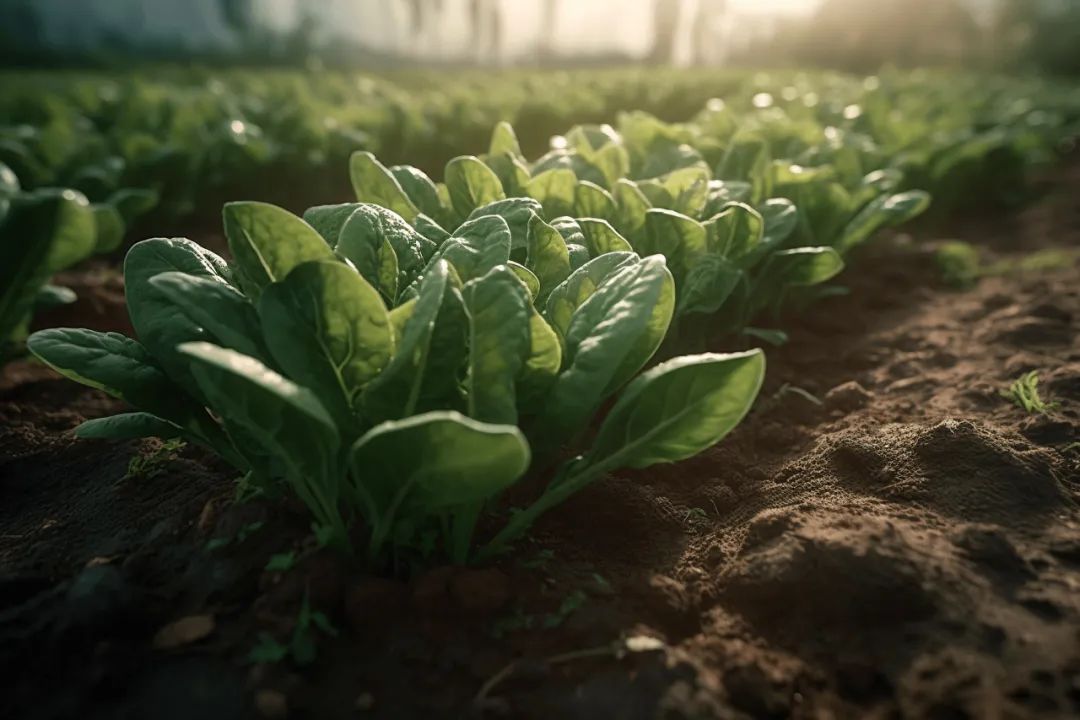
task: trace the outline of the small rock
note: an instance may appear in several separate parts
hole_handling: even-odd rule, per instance
[[[215,621],[213,615],[204,614],[185,617],[163,626],[155,635],[153,641],[153,648],[160,650],[169,650],[196,642],[209,636],[215,630]]]
[[[413,583],[412,600],[414,607],[422,612],[435,613],[445,612],[450,604],[451,598],[449,588],[450,580],[456,571],[454,567],[446,566],[431,570],[417,578]]]
[[[825,403],[829,408],[849,412],[862,408],[872,400],[873,396],[856,381],[850,381],[830,389],[825,397]]]
[[[281,720],[288,717],[288,705],[287,700],[284,694],[275,690],[263,689],[256,692],[254,698],[254,702],[256,709],[261,716],[270,720]]]
[[[404,584],[389,579],[374,577],[365,577],[347,587],[344,598],[344,615],[350,627],[359,632],[368,630],[374,625],[384,622],[388,616],[393,616],[402,610],[409,598]]]
[[[487,569],[465,570],[455,575],[450,582],[450,591],[454,599],[460,607],[470,612],[481,613],[493,613],[503,608],[509,601],[511,594],[509,578],[502,572],[493,568]]]

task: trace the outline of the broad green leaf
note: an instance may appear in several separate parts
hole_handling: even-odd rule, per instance
[[[771,198],[762,205],[760,212],[764,222],[762,245],[771,250],[782,245],[796,229],[798,222],[798,214],[797,207],[789,200],[785,198]]]
[[[585,217],[609,220],[614,219],[617,213],[617,207],[614,199],[606,190],[595,184],[587,181],[581,181],[575,189],[574,216],[581,218]]]
[[[498,177],[490,168],[474,156],[461,156],[450,161],[445,170],[445,182],[448,189],[453,207],[459,217],[467,217],[477,208],[505,198],[505,193]]]
[[[159,202],[159,194],[154,190],[139,188],[123,188],[112,193],[109,197],[107,203],[118,211],[125,225],[129,225],[141,216],[153,209]]]
[[[314,394],[249,357],[205,342],[182,344],[177,350],[191,359],[193,373],[203,392],[230,431],[245,436],[255,443],[283,469],[286,479],[320,524],[340,528],[338,541],[346,543],[338,507],[341,484],[337,457],[341,440],[334,422]]]
[[[575,192],[578,182],[577,177],[572,170],[564,168],[559,168],[545,171],[532,177],[525,189],[526,194],[541,203],[546,217],[556,217],[570,215],[574,213]]]
[[[434,220],[426,215],[422,214],[417,217],[415,224],[415,228],[425,239],[429,241],[429,245],[422,247],[425,258],[430,259],[434,252],[451,234],[441,226]]]
[[[495,215],[503,218],[506,222],[511,234],[511,251],[527,246],[528,229],[530,221],[533,216],[542,212],[541,205],[535,199],[515,197],[493,202],[477,208],[470,214],[467,220],[471,221],[487,215]]]
[[[529,294],[530,304],[535,301],[539,294],[540,290],[540,282],[536,275],[531,272],[528,268],[515,262],[511,261],[507,264],[510,269],[526,288]]]
[[[126,226],[123,218],[116,208],[107,204],[96,204],[91,207],[94,215],[95,227],[95,242],[94,253],[101,254],[112,252],[118,249],[123,242]]]
[[[396,505],[399,518],[412,515],[426,517],[487,501],[514,483],[527,470],[530,460],[529,446],[517,427],[480,422],[455,412],[438,411],[380,424],[356,441],[351,450],[351,464],[356,482],[372,500],[380,517],[392,512]]]
[[[636,239],[637,235],[644,229],[646,213],[652,206],[635,182],[621,178],[614,186],[613,196],[616,201],[618,210],[615,225],[621,231],[632,239]]]
[[[176,304],[150,283],[153,277],[164,272],[176,271],[229,286],[229,270],[224,260],[190,240],[179,238],[154,238],[137,243],[128,251],[124,265],[125,294],[130,317],[138,339],[171,377],[185,387],[198,391],[188,369],[188,360],[177,353],[176,348],[180,343],[212,339],[207,330],[176,310]]]
[[[517,418],[515,383],[529,354],[530,346],[530,302],[525,288],[508,267],[502,266],[463,286],[462,294],[469,319],[469,351],[465,385],[469,416],[481,421],[516,424]]]
[[[715,173],[715,178],[726,181],[733,180],[748,181],[751,186],[750,202],[757,205],[772,194],[773,178],[772,161],[767,140],[758,137],[744,136],[729,145]]]
[[[484,275],[497,266],[506,264],[510,259],[511,237],[509,228],[502,216],[488,215],[467,222],[458,228],[452,237],[444,242],[431,262],[446,260],[453,266],[462,280],[467,281]]]
[[[536,299],[538,304],[546,302],[546,298],[555,287],[566,279],[570,273],[570,260],[567,245],[560,233],[548,224],[539,216],[534,214],[529,221],[527,240],[527,255],[525,264],[538,278],[540,285],[540,292]]]
[[[406,417],[437,403],[444,403],[456,390],[459,367],[463,364],[466,350],[467,324],[461,297],[450,281],[450,266],[446,261],[433,263],[421,281],[414,307],[404,326],[394,355],[386,369],[364,389],[363,404],[365,415],[377,421]]]
[[[313,227],[323,238],[331,248],[337,247],[342,229],[346,223],[356,210],[361,207],[361,203],[343,203],[343,204],[315,206],[307,209],[303,214],[303,220]]]
[[[531,308],[529,324],[530,350],[517,385],[519,406],[526,412],[541,406],[550,388],[555,381],[561,368],[562,358],[561,340],[558,334],[535,308]]]
[[[610,143],[591,153],[585,153],[585,157],[602,173],[607,183],[607,188],[614,188],[619,179],[627,176],[630,169],[630,158],[622,144]]]
[[[749,313],[750,317],[760,309],[779,302],[787,287],[802,287],[816,285],[827,281],[839,273],[844,267],[843,259],[835,249],[828,247],[801,247],[776,252],[769,256],[762,266],[760,273],[754,280]]]
[[[369,152],[357,151],[350,158],[349,171],[353,188],[359,201],[379,205],[401,216],[408,224],[414,220],[419,211],[393,174]]]
[[[425,266],[423,250],[424,238],[398,215],[380,206],[368,204],[360,204],[341,229],[336,250],[356,266],[357,270],[383,293],[391,304],[396,303],[399,289],[406,287],[416,280]]]
[[[592,257],[598,257],[604,254],[615,252],[633,252],[631,244],[616,231],[606,220],[593,218],[579,218],[577,222],[581,230],[585,246]]]
[[[723,209],[723,211],[704,223],[707,233],[709,251],[730,260],[735,261],[754,251],[762,241],[765,225],[762,216],[749,206],[741,203],[732,203]]]
[[[182,429],[176,425],[150,413],[140,412],[132,412],[87,421],[79,425],[74,431],[75,436],[84,439],[135,439],[153,437],[164,439],[171,439],[184,436]]]
[[[930,203],[930,197],[926,192],[916,190],[889,196],[880,196],[872,201],[847,224],[837,248],[842,252],[846,252],[865,241],[875,232],[883,227],[900,225],[924,212]]]
[[[590,254],[585,246],[575,243],[566,243],[569,258],[571,271],[578,269],[590,261]]]
[[[693,456],[722,439],[741,422],[751,407],[762,384],[765,368],[764,354],[759,350],[733,354],[705,354],[680,357],[661,364],[644,373],[626,388],[606,418],[583,464],[608,470],[620,467],[644,468],[657,463],[675,462]]]
[[[489,155],[496,155],[507,154],[517,157],[522,157],[522,152],[515,131],[510,123],[503,121],[497,124],[493,131],[489,149]]]
[[[353,418],[360,408],[361,393],[365,385],[379,374],[389,363],[394,353],[392,333],[388,314],[378,293],[361,275],[341,262],[314,262],[298,266],[282,281],[268,287],[259,302],[258,309],[266,342],[275,360],[291,379],[312,390],[343,427],[354,424]]]
[[[12,199],[0,236],[0,342],[9,338],[22,325],[31,311],[39,291],[53,274],[82,260],[92,253],[95,245],[95,231],[94,216],[85,197],[73,190],[38,192]]]
[[[576,219],[564,216],[555,218],[550,222],[551,226],[559,232],[567,245],[578,244],[584,246],[586,243],[585,237],[580,225]]]
[[[217,440],[212,421],[201,406],[165,375],[145,348],[136,341],[116,333],[102,333],[90,330],[58,328],[39,331],[29,337],[27,344],[32,353],[62,375],[77,382],[103,391],[132,405],[169,421],[207,440]]]
[[[444,211],[435,184],[426,173],[412,166],[401,165],[389,168],[390,173],[400,186],[418,212],[433,217],[441,217]],[[397,213],[412,224],[416,221],[416,213],[412,218],[399,212]]]
[[[282,279],[298,264],[315,260],[331,260],[335,257],[330,247],[317,231],[301,219],[281,208],[261,202],[235,202],[226,204],[223,212],[225,233],[236,265],[238,277],[245,292],[255,300],[265,286]]]
[[[492,170],[498,178],[507,196],[519,196],[523,195],[530,178],[529,169],[519,157],[504,153],[496,155],[487,156],[484,161]]]
[[[597,289],[606,279],[625,266],[639,262],[640,258],[636,254],[628,252],[606,254],[589,261],[569,275],[567,279],[552,290],[547,300],[544,313],[546,318],[561,337],[565,337],[574,313]]]
[[[704,225],[684,215],[673,211],[661,209],[651,209],[646,214],[646,227],[644,235],[635,248],[641,255],[663,254],[667,259],[667,263],[679,286],[696,261],[708,251],[708,235]]]
[[[604,400],[637,373],[656,351],[667,332],[675,306],[675,285],[662,257],[653,256],[623,268],[606,280],[574,313],[565,335],[564,370],[552,388],[538,424],[548,444],[557,444],[579,432]]]
[[[221,345],[265,361],[269,355],[263,342],[259,318],[254,306],[243,294],[228,284],[197,275],[174,271],[166,271],[150,278],[150,284],[166,298],[195,326],[202,328]]]
[[[732,294],[742,276],[742,271],[719,254],[707,253],[697,259],[687,275],[678,292],[676,314],[699,313],[711,314],[717,312]]]

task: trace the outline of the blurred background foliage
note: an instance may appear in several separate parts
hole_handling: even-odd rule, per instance
[[[1080,0],[574,0],[206,0],[0,0],[0,62],[9,66],[109,66],[140,58],[237,64],[326,65],[341,67],[395,67],[433,64],[560,66],[634,61],[662,65],[812,66],[868,73],[885,66],[958,66],[997,70],[1071,74],[1080,73]]]

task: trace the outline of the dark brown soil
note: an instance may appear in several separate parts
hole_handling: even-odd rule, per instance
[[[728,440],[688,462],[608,477],[542,520],[532,538],[494,568],[435,568],[408,579],[372,578],[311,547],[302,513],[280,505],[230,502],[235,487],[226,468],[193,448],[172,449],[155,441],[119,443],[76,441],[66,433],[83,419],[114,412],[119,404],[26,361],[9,365],[0,384],[0,678],[0,717],[27,718],[637,718],[1060,717],[1080,714],[1080,292],[1078,262],[1030,273],[1007,268],[964,293],[942,287],[933,264],[934,237],[879,240],[845,277],[852,294],[823,301],[788,321],[791,343],[769,352],[769,379],[756,411]],[[1043,201],[1016,216],[975,219],[953,229],[997,260],[1018,261],[1032,249],[1080,247],[1080,163],[1056,172]],[[308,667],[245,662],[261,631],[287,641],[304,597],[339,629],[336,638],[318,632],[318,658]],[[999,393],[1029,369],[1040,371],[1042,395],[1059,406],[1047,414],[1026,414]],[[291,549],[304,558],[289,572],[264,571],[269,556]],[[610,650],[621,636],[657,640],[620,656]],[[150,467],[130,473],[133,456]]]

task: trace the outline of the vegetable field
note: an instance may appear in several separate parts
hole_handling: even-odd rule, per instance
[[[0,656],[13,717],[415,718],[1041,717],[1080,714],[1080,205],[1080,86],[1064,80],[894,68],[866,77],[816,71],[634,70],[350,73],[271,70],[0,73]]]

